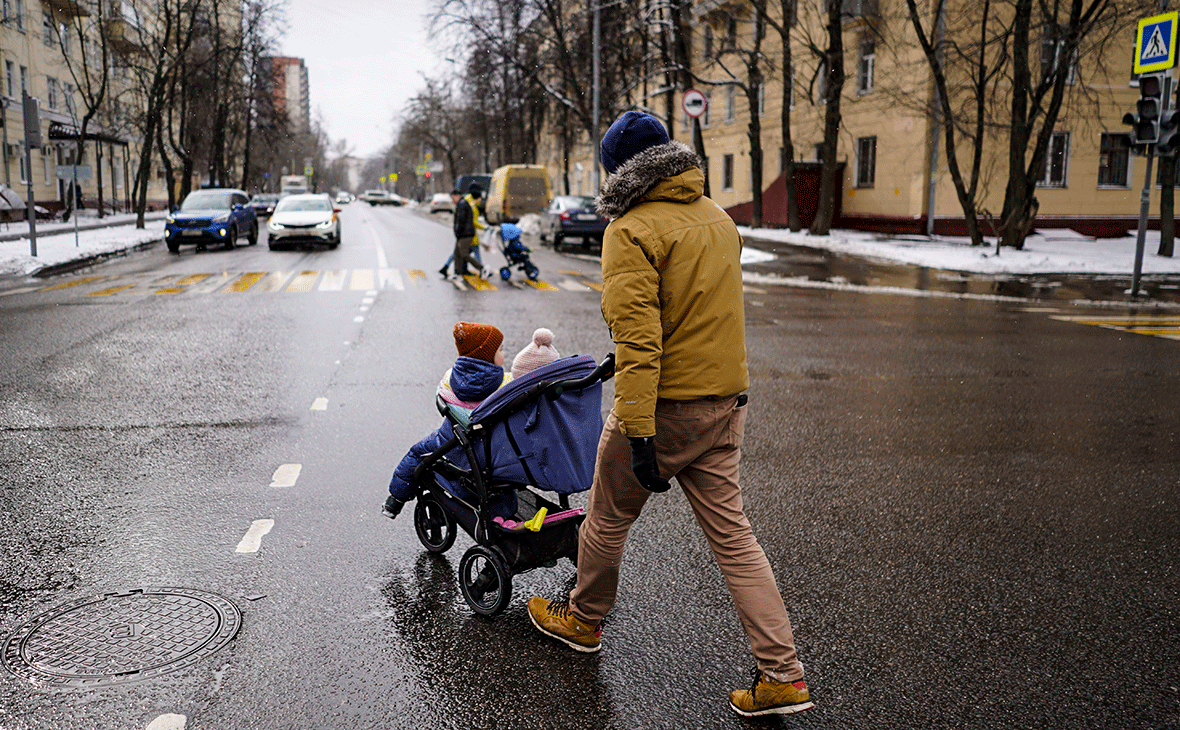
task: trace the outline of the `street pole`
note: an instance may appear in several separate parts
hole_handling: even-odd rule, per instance
[[[941,96],[937,84],[935,84],[934,93],[934,121],[930,144],[931,149],[930,160],[930,177],[928,190],[926,232],[928,236],[934,236],[934,222],[937,192],[939,151],[942,122]],[[945,0],[939,0],[935,37],[935,48],[940,67],[942,59],[942,45],[946,20],[946,5]]]
[[[1147,145],[1145,181],[1141,194],[1139,219],[1131,296],[1132,300],[1138,297],[1145,243],[1146,226],[1150,205],[1150,191],[1152,179],[1154,154],[1154,144]]]
[[[40,127],[39,101],[35,98],[29,96],[27,92],[22,92],[22,105],[24,132],[24,151],[27,187],[27,214],[29,226],[31,257],[37,257],[36,241],[36,218],[33,177],[31,165],[31,146],[40,147],[42,141]]]
[[[600,25],[601,0],[590,0],[593,4],[592,33],[593,37],[592,86],[592,108],[591,153],[593,166],[592,171],[592,193],[597,196],[600,185],[599,148],[600,106]]]

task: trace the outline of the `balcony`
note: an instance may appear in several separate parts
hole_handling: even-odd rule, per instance
[[[127,55],[143,52],[143,43],[141,39],[141,30],[137,24],[124,18],[112,18],[107,21],[107,42],[113,50],[120,54]]]
[[[693,5],[692,12],[694,20],[699,20],[714,15],[724,15],[731,14],[737,16],[744,16],[749,10],[749,4],[743,0],[701,0]]]
[[[90,14],[84,3],[77,0],[43,0],[43,3],[48,6],[58,15],[69,17],[89,16]]]

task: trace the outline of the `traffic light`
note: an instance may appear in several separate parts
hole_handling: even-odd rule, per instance
[[[1180,147],[1180,137],[1178,133],[1180,125],[1180,110],[1167,110],[1161,115],[1159,129],[1159,139],[1155,150],[1159,156],[1167,156],[1174,155]]]
[[[1142,75],[1139,79],[1140,98],[1137,102],[1137,110],[1134,123],[1133,141],[1138,144],[1156,144],[1160,138],[1160,124],[1163,95],[1163,75]]]

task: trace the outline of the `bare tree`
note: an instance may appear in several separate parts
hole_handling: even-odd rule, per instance
[[[841,101],[845,78],[842,16],[843,12],[843,0],[827,0],[827,48],[822,50],[812,44],[813,53],[821,54],[820,68],[817,74],[820,85],[819,93],[825,102],[824,123],[824,135],[821,147],[821,161],[822,165],[820,198],[816,216],[808,231],[814,235],[827,235],[830,231],[835,213],[838,136],[841,124]]]

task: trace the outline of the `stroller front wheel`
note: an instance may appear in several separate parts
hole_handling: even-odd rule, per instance
[[[458,578],[462,594],[473,611],[487,617],[492,617],[503,611],[507,606],[511,597],[511,577],[506,561],[493,549],[486,546],[477,544],[468,549],[460,560]]]
[[[504,281],[508,281],[511,277],[511,268],[507,266],[503,266],[499,271],[500,278]]]
[[[423,494],[418,498],[414,513],[414,521],[415,529],[420,541],[428,552],[441,553],[445,552],[453,545],[456,535],[456,524],[454,519],[446,510],[436,497],[429,494]]]
[[[531,281],[536,281],[539,276],[539,269],[533,264],[530,263],[526,265],[524,270],[527,278]]]

